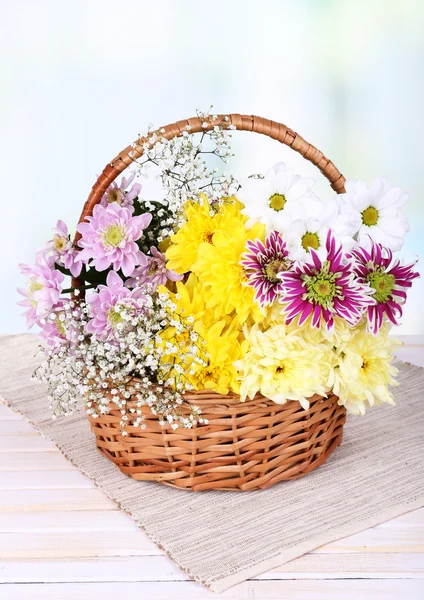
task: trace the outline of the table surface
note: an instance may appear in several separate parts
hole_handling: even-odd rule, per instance
[[[41,599],[68,600],[104,600],[120,598],[203,600],[207,598],[240,599],[341,600],[364,600],[373,598],[418,600],[424,598],[424,507],[350,537],[328,544],[287,564],[232,588],[217,596],[199,584],[189,580],[137,525],[85,476],[67,461],[53,444],[45,439],[27,422],[4,405],[0,405],[0,598],[7,600],[36,600]],[[406,336],[398,354],[401,359],[424,367],[424,336]]]

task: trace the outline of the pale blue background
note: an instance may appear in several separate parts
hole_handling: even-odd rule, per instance
[[[33,249],[45,241],[58,217],[73,226],[98,171],[151,122],[158,126],[193,115],[196,107],[206,108],[212,103],[216,112],[249,112],[285,122],[329,155],[346,176],[370,180],[383,174],[412,194],[407,210],[412,225],[403,254],[408,261],[424,251],[423,170],[424,42],[424,3],[418,0],[340,0],[254,1],[130,0],[123,3],[101,0],[62,2],[55,0],[1,1],[0,48],[2,82],[0,102],[1,220],[0,230],[2,290],[0,300],[0,333],[24,331],[25,323],[18,315],[16,287],[22,283],[16,263],[33,261]],[[308,175],[315,175],[323,195],[331,193],[319,174],[274,141],[239,133],[235,146],[238,156],[233,168],[237,175],[264,170],[279,160],[289,161]],[[410,296],[400,334],[424,333],[422,305],[424,285],[420,279]]]

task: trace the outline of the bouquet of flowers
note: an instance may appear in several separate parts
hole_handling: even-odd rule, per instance
[[[230,141],[234,127],[229,120],[202,113],[203,133],[193,134],[189,125],[180,137],[169,139],[161,134],[166,130],[145,133],[142,159],[134,159],[133,172],[107,188],[101,200],[79,225],[73,242],[63,221],[58,221],[51,240],[36,253],[35,265],[20,265],[28,286],[20,291],[28,326],[38,325],[44,342],[44,362],[35,375],[48,386],[53,414],[70,414],[82,397],[92,418],[109,413],[112,404],[120,410],[122,435],[127,435],[126,425],[145,427],[142,407],[147,404],[163,425],[175,428],[190,428],[206,422],[198,405],[191,403],[189,412],[181,410],[187,391],[208,390],[222,395],[237,394],[242,403],[260,394],[280,405],[295,400],[307,411],[310,398],[317,394],[324,397],[332,391],[349,413],[363,414],[369,406],[395,402],[389,386],[396,385],[396,368],[391,364],[396,341],[389,333],[399,321],[407,293],[418,274],[413,263],[406,265],[394,254],[401,250],[408,223],[403,210],[408,195],[382,177],[369,185],[357,180],[347,180],[344,193],[323,200],[314,192],[314,180],[301,177],[281,161],[262,175],[254,175],[238,181],[215,168],[213,163],[231,158]],[[161,183],[161,195],[154,200],[145,197],[139,180],[155,169]]]

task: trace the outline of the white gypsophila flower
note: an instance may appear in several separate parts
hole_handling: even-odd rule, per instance
[[[264,177],[250,177],[240,181],[240,189],[236,192],[236,196],[245,206],[241,212],[249,217],[248,228],[257,222],[265,224],[268,233],[274,230],[284,233],[296,219],[301,218],[308,206],[320,201],[312,189],[315,180],[296,175],[295,171],[282,162],[268,170]]]
[[[374,241],[393,251],[402,249],[404,236],[409,229],[409,224],[407,218],[399,209],[408,201],[408,195],[398,187],[392,187],[388,178],[378,178],[369,187],[361,180],[348,180],[345,185],[346,193],[339,196],[340,202],[340,212],[347,220],[350,235],[355,236],[361,245],[368,245],[370,238]]]

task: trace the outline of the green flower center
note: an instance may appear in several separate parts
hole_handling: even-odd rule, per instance
[[[273,210],[278,211],[276,212],[281,211],[284,207],[286,200],[285,196],[282,194],[274,193],[269,199],[269,205]]]
[[[59,252],[62,252],[66,246],[68,240],[64,237],[59,235],[55,235],[53,241],[53,245],[55,250]]]
[[[108,310],[107,315],[108,322],[110,323],[113,328],[116,328],[118,324],[122,323],[124,320],[120,313],[116,311],[114,307],[113,307]]]
[[[381,270],[377,270],[373,272],[368,274],[367,280],[370,285],[375,291],[373,296],[377,302],[386,302],[389,298],[394,288],[395,284],[395,277],[393,274],[382,272]]]
[[[277,258],[270,261],[263,269],[263,273],[268,280],[273,283],[276,283],[280,280],[276,277],[280,272],[286,270],[286,262],[282,259]]]
[[[321,271],[313,275],[308,275],[303,278],[307,291],[306,295],[309,300],[313,300],[317,304],[325,308],[327,308],[332,305],[334,298],[339,295],[339,289],[336,283],[337,274],[328,272],[329,265],[327,262]]]
[[[363,224],[370,227],[376,225],[378,221],[379,216],[379,212],[378,211],[375,207],[371,206],[370,206],[362,212],[362,220]]]
[[[102,237],[104,245],[108,246],[117,247],[121,244],[125,237],[125,232],[123,227],[117,224],[113,224],[108,227],[104,230]]]
[[[318,236],[316,233],[306,232],[302,237],[301,244],[303,248],[307,251],[309,251],[309,248],[318,249],[320,245],[320,241]]]

